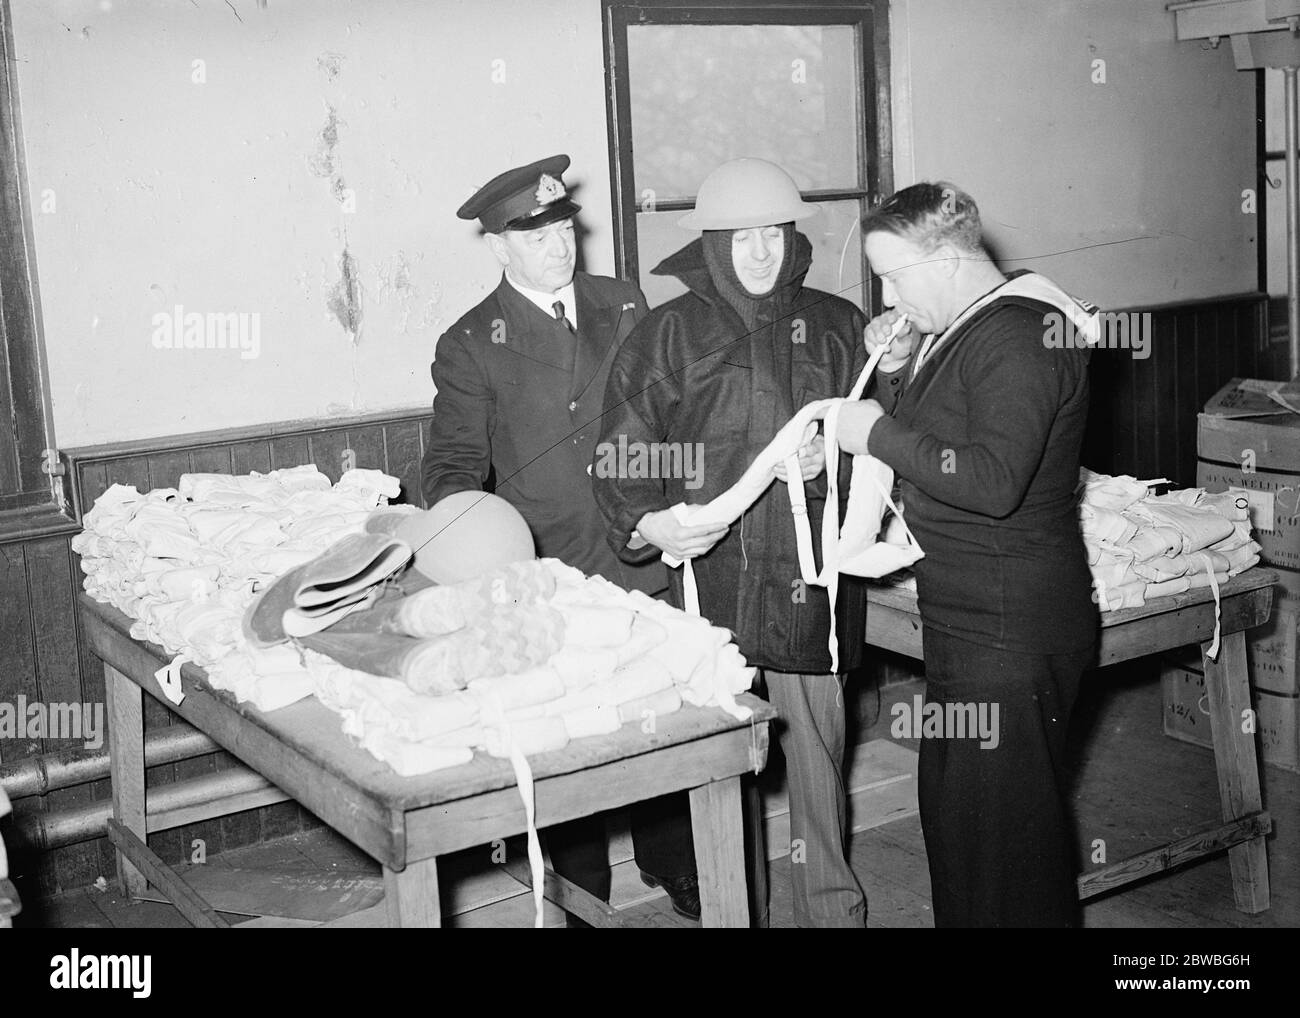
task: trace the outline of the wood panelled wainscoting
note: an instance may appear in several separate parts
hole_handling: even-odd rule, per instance
[[[1275,365],[1286,366],[1285,346],[1269,345],[1267,302],[1263,294],[1136,310],[1151,313],[1151,356],[1136,360],[1128,350],[1097,350],[1092,360],[1093,400],[1084,460],[1093,469],[1194,483],[1196,411],[1231,376],[1274,377]],[[402,480],[404,499],[419,505],[419,466],[428,432],[428,410],[353,419],[282,424],[67,451],[64,455],[77,520],[111,483],[133,484],[141,490],[174,486],[183,472],[262,472],[312,461],[334,481],[342,474],[347,449],[356,466],[382,469]],[[0,538],[0,701],[104,703],[102,668],[80,640],[73,605],[82,574],[68,543],[78,528],[74,523],[63,533]],[[318,822],[294,803],[288,802],[150,835],[149,846],[169,863],[190,859],[196,838],[211,853],[294,832]],[[12,819],[4,825],[20,893],[26,902],[114,875],[114,865],[106,837],[47,851],[15,839]],[[15,814],[52,812],[109,798],[107,780],[17,799]],[[235,762],[225,753],[214,754],[149,769],[148,783],[161,785],[230,767]],[[0,767],[41,752],[68,751],[68,743],[39,739],[0,739]],[[879,681],[906,678],[911,671],[876,659],[864,678]],[[146,697],[148,727],[169,725],[171,714]]]
[[[1124,315],[1149,315],[1150,341],[1147,357],[1135,358],[1131,349],[1098,349],[1091,358],[1091,407],[1082,458],[1084,465],[1103,473],[1130,474],[1143,479],[1165,477],[1182,487],[1196,484],[1196,417],[1210,397],[1233,377],[1284,378],[1289,376],[1284,334],[1280,343],[1270,341],[1268,299],[1263,293],[1255,293],[1189,303],[1134,309]]]
[[[381,469],[402,481],[401,501],[422,504],[418,481],[430,415],[428,409],[351,418],[269,425],[64,451],[62,456],[77,521],[112,483],[132,484],[142,491],[175,486],[184,472],[245,473],[312,463],[337,482],[347,461],[360,468]],[[73,603],[81,584],[80,563],[68,544],[80,527],[71,523],[65,532],[33,538],[0,538],[0,704],[66,703],[105,704],[102,665],[81,640]],[[14,800],[14,817],[5,821],[4,833],[16,885],[25,904],[114,875],[113,854],[105,836],[45,852],[41,845],[27,843],[14,831],[15,818],[85,806],[110,797],[107,779]],[[149,835],[149,846],[170,864],[190,860],[200,839],[207,854],[298,831],[319,822],[291,801]],[[236,765],[229,753],[215,753],[148,769],[149,787],[185,780]],[[65,740],[0,738],[0,768],[39,753],[79,750],[82,744]],[[151,697],[145,697],[147,730],[170,724],[172,715]]]

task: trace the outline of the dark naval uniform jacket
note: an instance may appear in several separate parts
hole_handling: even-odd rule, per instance
[[[593,497],[591,467],[600,429],[604,391],[615,352],[648,307],[638,287],[619,280],[577,272],[574,279],[577,335],[563,322],[547,315],[503,278],[495,291],[455,323],[438,341],[431,373],[436,388],[430,439],[422,464],[422,490],[429,506],[459,490],[490,490],[514,504],[529,525],[540,557],[554,557],[589,574],[597,574],[623,587],[653,593],[667,588],[667,570],[657,561],[633,565],[618,560],[606,538],[606,523]]]

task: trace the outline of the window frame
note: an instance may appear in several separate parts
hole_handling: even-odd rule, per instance
[[[857,201],[862,214],[893,190],[888,13],[887,0],[817,0],[811,3],[749,0],[602,0],[602,25],[605,51],[606,99],[615,264],[618,277],[639,284],[640,270],[637,237],[638,204],[634,173],[627,27],[636,25],[846,25],[855,29],[855,46],[860,68],[857,99],[862,114],[857,131],[858,182],[855,188],[801,191],[809,202]],[[869,314],[880,305],[880,285],[872,274],[860,239],[858,246],[863,305]],[[654,212],[688,211],[694,208],[694,200],[655,200]]]
[[[73,522],[69,503],[63,490],[61,474],[64,468],[57,455],[36,268],[35,250],[17,83],[17,65],[9,0],[0,3],[0,209],[8,239],[0,248],[0,315],[4,316],[0,342],[0,408],[11,422],[0,455],[8,460],[0,471],[6,478],[0,489],[0,541],[59,528]]]

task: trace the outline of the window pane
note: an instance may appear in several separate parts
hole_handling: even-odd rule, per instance
[[[858,225],[861,214],[860,205],[855,201],[820,203],[818,214],[796,224],[797,229],[808,237],[813,246],[812,265],[804,285],[841,296],[863,308],[862,263]],[[637,229],[640,283],[650,305],[654,307],[684,292],[685,288],[676,278],[652,275],[651,270],[661,261],[699,236],[698,232],[686,230],[675,225],[684,212],[656,212],[637,214]]]
[[[628,42],[631,114],[636,201],[643,204],[650,189],[656,201],[692,199],[701,180],[721,162],[741,156],[756,156],[776,162],[790,172],[801,190],[857,188],[866,177],[857,160],[857,134],[861,119],[858,97],[861,69],[855,56],[855,30],[852,26],[734,25],[628,25]]]

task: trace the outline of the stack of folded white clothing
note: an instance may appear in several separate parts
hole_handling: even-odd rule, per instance
[[[1081,495],[1078,511],[1097,601],[1102,610],[1138,607],[1151,598],[1180,593],[1201,585],[1215,587],[1259,562],[1260,545],[1252,539],[1247,493],[1237,488],[1213,495],[1200,488],[1182,489],[1158,496],[1150,493],[1156,482],[1138,481],[1131,477],[1096,474],[1085,469],[1081,471]]]
[[[347,472],[336,485],[310,464],[259,475],[185,474],[176,489],[158,489],[142,495],[134,486],[112,485],[83,518],[84,531],[73,539],[72,548],[82,556],[83,586],[96,600],[110,603],[137,621],[130,631],[134,637],[158,643],[173,654],[183,652],[201,665],[211,665],[229,653],[239,639],[241,615],[259,586],[313,557],[335,539],[360,529],[370,512],[400,491],[400,481],[379,471],[360,469]]]
[[[263,476],[185,475],[178,489],[142,493],[116,485],[97,500],[73,546],[83,557],[86,591],[137,619],[130,631],[206,668],[209,684],[269,712],[312,695],[343,716],[343,730],[404,776],[468,762],[476,748],[501,757],[563,748],[573,738],[612,733],[630,721],[652,736],[657,719],[687,704],[720,707],[738,718],[749,714],[734,698],[751,687],[754,674],[725,630],[666,604],[549,559],[503,567],[535,571],[546,578],[545,595],[515,607],[559,616],[556,650],[533,655],[538,664],[505,675],[500,654],[474,675],[460,674],[484,654],[460,653],[455,659],[466,667],[446,670],[445,682],[432,682],[422,673],[405,680],[350,669],[293,641],[264,649],[248,644],[240,622],[255,593],[348,533],[361,532],[370,513],[396,491],[397,480],[373,471],[351,471],[334,487],[310,465]],[[447,622],[447,643],[463,652],[455,636],[471,634],[491,652],[494,628],[467,616]],[[503,582],[466,581],[476,589],[510,590]],[[450,598],[458,605],[478,604],[473,598]]]
[[[747,664],[727,631],[640,593],[626,591],[598,577],[590,578],[552,558],[536,563],[555,577],[555,591],[545,602],[565,618],[563,645],[541,665],[522,672],[473,679],[462,689],[441,694],[418,690],[400,679],[375,676],[341,666],[325,656],[307,651],[304,656],[318,699],[344,716],[344,731],[356,737],[364,748],[405,776],[468,762],[475,747],[505,758],[513,745],[526,755],[563,748],[572,739],[611,733],[630,721],[652,734],[658,718],[678,710],[683,703],[720,707],[739,718],[748,714],[734,699],[751,686],[755,669]]]

